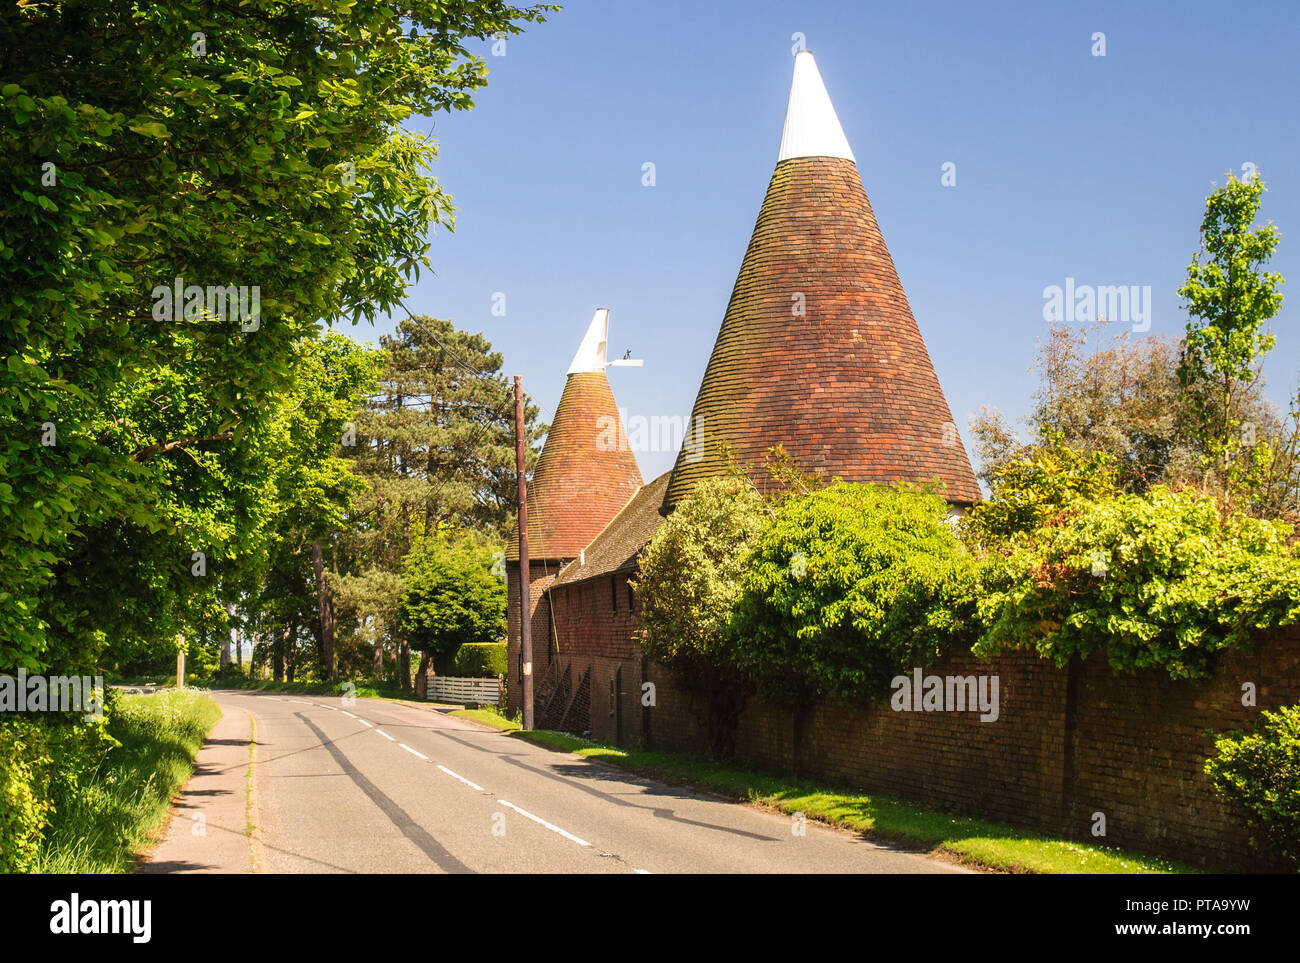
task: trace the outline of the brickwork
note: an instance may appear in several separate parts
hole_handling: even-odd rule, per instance
[[[535,678],[540,679],[550,664],[555,647],[555,634],[552,628],[548,606],[543,600],[543,593],[557,575],[562,563],[551,560],[530,562],[530,610],[532,614],[531,627]],[[517,560],[506,562],[508,596],[507,627],[507,709],[512,714],[520,710],[522,688],[519,675],[520,653],[520,612],[519,599],[520,589],[519,564]]]
[[[673,508],[699,479],[725,473],[724,441],[731,445],[739,463],[761,463],[769,447],[781,443],[803,469],[858,482],[941,479],[954,503],[978,501],[979,491],[947,403],[854,162],[844,157],[796,157],[776,165],[692,411],[700,435],[678,455],[664,504]]]

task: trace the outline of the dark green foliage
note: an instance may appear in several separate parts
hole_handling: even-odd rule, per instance
[[[262,489],[270,427],[306,364],[296,348],[315,339],[319,323],[383,317],[398,309],[408,282],[428,266],[429,233],[451,222],[450,199],[429,172],[436,145],[402,126],[415,115],[469,107],[488,77],[470,44],[541,19],[542,8],[522,9],[500,0],[472,3],[302,2],[180,0],[166,4],[87,0],[79,3],[19,4],[0,16],[0,168],[7,172],[0,217],[0,493],[0,667],[88,669],[105,643],[128,635],[167,639],[212,615],[211,594],[190,576],[190,552],[204,551],[215,573],[256,565],[267,520]],[[167,311],[160,297],[180,277],[184,285],[244,287],[260,289],[260,319],[231,318],[205,303]]]
[[[454,677],[477,678],[495,678],[506,675],[507,669],[506,643],[471,643],[462,645],[455,655],[451,668],[447,674]]]
[[[399,624],[414,649],[430,655],[439,674],[450,674],[456,652],[462,644],[500,642],[506,630],[506,585],[492,571],[495,553],[468,538],[456,539],[440,534],[419,541],[407,557],[403,572],[405,586],[398,613]]]
[[[1237,731],[1215,739],[1215,755],[1206,761],[1205,771],[1218,795],[1244,809],[1255,846],[1270,842],[1295,864],[1300,865],[1300,705],[1264,712],[1255,732],[1246,734]]]

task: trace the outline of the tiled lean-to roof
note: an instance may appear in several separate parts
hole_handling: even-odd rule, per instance
[[[585,548],[581,554],[562,569],[551,585],[561,585],[575,583],[599,576],[636,571],[636,558],[665,520],[659,511],[667,485],[670,472],[665,473],[643,486],[623,508]]]

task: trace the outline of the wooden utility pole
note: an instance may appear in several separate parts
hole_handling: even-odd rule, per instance
[[[520,633],[522,669],[522,724],[524,730],[532,730],[534,726],[532,655],[528,541],[527,536],[526,443],[524,404],[521,376],[515,375],[514,381],[517,486],[520,587]]]

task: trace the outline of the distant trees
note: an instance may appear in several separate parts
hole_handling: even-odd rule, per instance
[[[513,388],[501,370],[503,358],[481,334],[464,332],[445,320],[419,316],[400,321],[395,335],[380,338],[377,383],[355,415],[353,444],[348,449],[356,477],[365,483],[362,494],[338,526],[338,538],[330,546],[326,579],[330,612],[344,617],[339,626],[353,634],[353,641],[371,647],[375,672],[380,673],[384,650],[392,650],[396,663],[391,674],[403,687],[410,686],[409,642],[396,615],[404,588],[404,568],[414,542],[449,527],[477,533],[488,541],[503,539],[514,520],[515,457]],[[538,423],[538,407],[525,403],[528,463],[534,465],[545,426]]]
[[[1190,315],[1183,340],[1115,333],[1102,321],[1090,332],[1077,326],[1053,325],[1040,347],[1036,364],[1042,378],[1029,419],[1031,447],[1057,434],[1064,445],[1085,455],[1102,454],[1110,457],[1120,489],[1141,494],[1156,485],[1193,485],[1262,517],[1296,517],[1300,504],[1300,399],[1285,419],[1264,396],[1260,363],[1275,341],[1265,326],[1281,304],[1281,275],[1263,270],[1280,238],[1273,224],[1254,228],[1265,183],[1257,177],[1244,182],[1232,178],[1207,198],[1202,230],[1203,251],[1196,253],[1180,291]],[[991,484],[1000,467],[1026,453],[1012,426],[998,412],[986,409],[971,421],[983,479]]]

